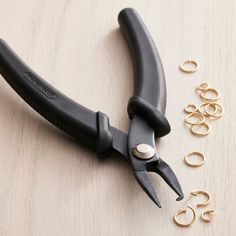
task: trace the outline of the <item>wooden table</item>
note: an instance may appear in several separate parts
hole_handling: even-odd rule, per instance
[[[132,95],[133,83],[133,73],[130,55],[117,21],[117,15],[122,8],[129,6],[137,9],[151,32],[162,59],[166,75],[168,98],[166,114],[172,126],[172,132],[158,143],[158,150],[162,158],[172,166],[181,181],[186,197],[182,202],[175,202],[176,195],[156,174],[151,176],[162,204],[162,209],[158,209],[146,196],[136,182],[130,167],[122,161],[118,155],[113,155],[105,161],[99,161],[95,154],[55,128],[36,113],[1,79],[0,84],[0,131],[0,235],[16,236],[105,235],[222,235],[230,236],[235,235],[236,227],[235,199],[236,193],[236,180],[235,176],[236,162],[235,116],[236,40],[236,4],[234,0],[223,1],[219,0],[143,1],[139,0],[101,1],[64,0],[59,1],[39,0],[1,1],[0,37],[6,40],[22,58],[29,65],[47,81],[73,99],[95,111],[99,110],[109,115],[111,124],[124,131],[128,130],[129,121],[126,110],[128,99]],[[207,137],[198,138],[190,134],[189,130],[183,122],[185,115],[183,111],[184,105],[191,102],[201,103],[195,89],[200,82],[206,82],[221,92],[220,102],[224,107],[225,113],[222,119],[210,122],[213,131]],[[218,212],[210,224],[200,222],[199,215],[203,209],[197,209],[197,221],[189,228],[180,228],[172,222],[173,213],[189,204],[193,206],[204,199],[200,197],[189,198],[189,192],[195,189],[209,190],[214,199],[209,207]],[[189,151],[200,151],[206,154],[207,160],[205,165],[197,169],[188,168],[183,162],[183,158]],[[195,74],[189,75],[180,72],[178,67],[181,60],[190,58],[197,59],[201,67]]]

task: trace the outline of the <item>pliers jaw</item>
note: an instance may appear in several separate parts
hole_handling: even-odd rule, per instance
[[[134,174],[137,181],[141,187],[153,202],[161,209],[161,205],[157,195],[154,187],[149,177],[148,172],[154,172],[161,176],[163,180],[167,183],[178,196],[177,201],[181,201],[184,197],[183,191],[175,174],[168,164],[161,159],[155,154],[151,159],[151,160],[144,161],[146,160],[134,160],[138,158],[132,156],[131,159],[132,165],[134,170]],[[142,163],[139,162],[144,162]]]
[[[161,159],[159,159],[157,163],[153,165],[151,165],[146,169],[150,172],[154,172],[161,176],[162,178],[178,196],[179,197],[175,200],[179,201],[183,199],[184,197],[183,191],[175,174],[169,165]]]

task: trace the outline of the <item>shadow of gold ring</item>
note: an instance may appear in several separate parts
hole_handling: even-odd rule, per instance
[[[185,156],[184,160],[187,165],[193,167],[198,167],[202,166],[205,162],[205,155],[200,152],[195,151],[193,152],[192,152]],[[202,158],[201,162],[197,163],[193,163],[189,161],[189,157],[194,155],[197,155]]]
[[[194,222],[196,217],[196,214],[194,210],[191,206],[186,206],[193,212],[193,216],[192,220],[188,223],[182,223],[178,221],[177,217],[182,214],[184,214],[188,211],[186,209],[184,210],[180,210],[175,213],[173,219],[176,225],[180,226],[181,227],[187,227],[191,226]]]

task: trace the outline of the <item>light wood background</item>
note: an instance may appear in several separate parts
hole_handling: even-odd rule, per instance
[[[197,0],[164,1],[118,0],[111,1],[99,0],[84,1],[80,0],[14,0],[8,1],[0,0],[0,37],[6,40],[25,62],[50,83],[78,102],[96,111],[100,110],[109,115],[111,124],[124,131],[128,130],[129,121],[126,110],[128,99],[132,95],[133,83],[133,72],[130,56],[117,22],[117,16],[120,10],[129,6],[137,9],[151,32],[162,59],[166,75],[168,89],[167,116],[172,126],[172,132],[158,143],[158,150],[162,158],[172,166],[181,181],[186,197],[182,202],[175,202],[176,194],[156,175],[151,176],[162,204],[162,209],[158,209],[147,197],[137,184],[129,166],[122,161],[118,155],[113,155],[105,161],[99,161],[95,154],[55,128],[36,113],[1,79],[0,86],[0,235],[16,236],[107,235],[217,235],[234,236],[236,231],[236,176],[235,101],[236,63],[236,2],[232,0]],[[182,110],[184,105],[191,102],[201,103],[194,89],[201,82],[207,82],[221,92],[220,103],[225,107],[225,114],[223,118],[210,123],[212,127],[212,133],[203,139],[192,136],[183,122],[185,115]],[[171,220],[174,212],[189,204],[194,205],[204,198],[189,198],[189,192],[195,188],[210,191],[215,201],[208,207],[218,211],[211,224],[202,223],[199,218],[202,209],[197,209],[197,220],[193,226],[185,229],[177,227]],[[182,160],[185,154],[193,150],[205,152],[207,159],[206,165],[199,169],[193,169],[185,166]],[[191,76],[180,72],[178,68],[179,63],[185,58],[194,58],[200,62],[200,70]]]

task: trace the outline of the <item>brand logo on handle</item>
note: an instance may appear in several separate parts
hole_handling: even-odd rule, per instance
[[[25,78],[36,88],[42,93],[46,96],[51,99],[55,99],[57,96],[56,94],[47,87],[47,85],[43,84],[43,82],[38,80],[34,75],[29,72],[25,72],[24,74],[24,78]]]

